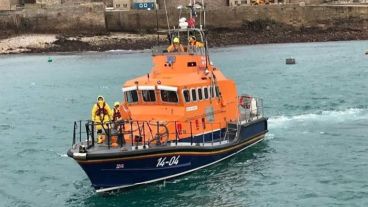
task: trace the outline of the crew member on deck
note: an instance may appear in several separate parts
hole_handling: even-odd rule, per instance
[[[198,47],[199,48],[204,47],[204,44],[198,41],[196,41],[196,37],[195,36],[191,36],[189,39],[189,45]]]
[[[106,137],[102,134],[104,130],[105,133],[107,129],[107,127],[106,123],[110,121],[113,115],[113,113],[109,106],[105,101],[103,96],[98,96],[97,101],[96,105],[95,103],[94,105],[91,112],[92,120],[96,125],[97,135],[98,133],[97,143],[99,143],[100,144],[104,142],[105,138]]]
[[[115,122],[121,120],[120,105],[120,103],[119,102],[115,102],[114,104],[113,113],[113,121]]]
[[[180,43],[180,41],[178,37],[175,37],[173,40],[173,42],[167,49],[168,52],[184,52],[184,48],[183,47]]]

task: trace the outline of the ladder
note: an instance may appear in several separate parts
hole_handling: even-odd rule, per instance
[[[224,140],[227,140],[232,141],[237,138],[238,126],[236,123],[228,123],[224,138]]]

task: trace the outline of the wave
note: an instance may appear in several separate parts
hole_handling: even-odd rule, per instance
[[[335,111],[322,111],[315,113],[304,114],[291,116],[286,116],[284,115],[272,117],[268,120],[270,128],[276,128],[296,123],[298,124],[301,122],[313,122],[317,123],[324,122],[329,122],[336,123],[340,122],[357,120],[364,119],[368,119],[368,109],[354,108],[350,108],[348,109],[339,111],[333,110]]]

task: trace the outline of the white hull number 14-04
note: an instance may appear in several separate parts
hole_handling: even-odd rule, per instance
[[[176,156],[174,156],[170,158],[164,157],[162,157],[157,160],[157,164],[156,167],[161,167],[170,166],[177,165],[179,162],[180,155]]]

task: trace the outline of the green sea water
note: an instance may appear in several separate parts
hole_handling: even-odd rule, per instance
[[[368,41],[261,45],[211,49],[211,60],[223,73],[237,82],[239,92],[264,98],[265,112],[269,117],[269,132],[265,141],[225,161],[179,178],[108,195],[96,195],[86,175],[74,161],[66,156],[66,152],[71,145],[73,120],[89,119],[92,105],[98,95],[104,95],[110,104],[121,99],[121,85],[128,79],[147,73],[152,64],[149,51],[137,52],[118,51],[112,52],[53,55],[24,55],[0,56],[0,206],[89,206],[93,207],[102,206],[266,206],[368,206],[368,57],[363,54],[368,47]],[[296,59],[297,65],[286,65],[284,60],[290,56]],[[49,57],[53,59],[52,63],[47,62]]]

